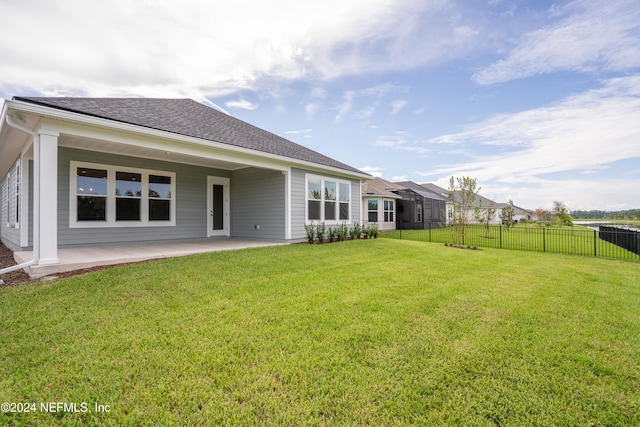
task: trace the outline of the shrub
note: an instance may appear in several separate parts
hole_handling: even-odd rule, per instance
[[[330,243],[336,240],[338,232],[338,230],[337,228],[329,227],[328,230],[328,240]]]
[[[315,239],[315,231],[316,229],[313,223],[309,223],[311,224],[305,224],[304,226],[306,233],[307,240],[309,244],[313,244]]]
[[[325,224],[326,223],[322,222],[316,225],[316,236],[320,244],[324,243],[324,239],[326,234],[326,229]]]
[[[369,234],[369,238],[373,238],[377,239],[379,233],[377,224],[373,224],[368,227],[367,232]]]
[[[372,225],[366,224],[368,225],[363,225],[362,230],[362,234],[365,240],[366,239],[372,238]]]
[[[360,239],[360,237],[362,233],[362,229],[359,223],[355,222],[349,232],[350,238],[353,240]]]
[[[341,223],[343,224],[340,224],[337,230],[337,237],[339,241],[344,241],[348,237],[349,231],[349,230],[345,222]]]

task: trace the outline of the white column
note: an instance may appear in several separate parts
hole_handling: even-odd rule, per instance
[[[57,183],[58,179],[58,141],[59,133],[53,131],[41,130],[39,134],[39,144],[35,144],[34,150],[39,149],[39,153],[34,153],[34,157],[39,156],[40,169],[39,172],[39,182],[35,182],[39,187],[39,209],[40,213],[38,221],[39,225],[38,229],[39,235],[39,265],[55,264],[59,263],[57,252],[58,241],[57,240],[57,216],[58,208],[57,204],[58,188]]]
[[[292,236],[292,229],[291,204],[291,168],[289,167],[287,171],[282,171],[285,178],[285,236],[285,240],[291,240]]]

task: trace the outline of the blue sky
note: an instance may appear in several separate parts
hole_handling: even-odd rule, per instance
[[[222,109],[234,116],[385,179],[436,183],[446,188],[449,176],[475,176],[484,196],[502,203],[510,199],[523,208],[551,207],[553,200],[564,201],[572,209],[627,209],[640,207],[640,7],[635,0],[520,1],[498,0],[414,0],[236,1],[223,5],[192,0],[170,1],[0,0],[4,36],[0,40],[0,97],[10,99],[13,95],[189,97]]]

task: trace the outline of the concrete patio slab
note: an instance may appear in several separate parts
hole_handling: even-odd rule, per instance
[[[24,270],[32,277],[42,277],[58,273],[99,266],[112,265],[156,259],[183,256],[200,253],[233,250],[256,247],[282,245],[287,243],[282,243],[231,238],[212,238],[188,241],[172,242],[149,242],[134,244],[127,244],[107,245],[67,248],[58,249],[59,264],[44,265],[34,266]],[[28,251],[14,252],[15,262],[22,263],[32,259],[32,252]]]

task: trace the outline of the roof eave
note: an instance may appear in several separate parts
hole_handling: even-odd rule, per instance
[[[5,100],[3,114],[13,109],[40,116],[98,126],[121,131],[155,137],[160,137],[171,140],[204,146],[235,153],[256,156],[280,162],[318,170],[329,171],[344,176],[354,177],[360,179],[370,179],[372,175],[362,172],[357,172],[341,168],[265,152],[236,146],[216,141],[188,136],[166,131],[94,116],[18,100]]]

